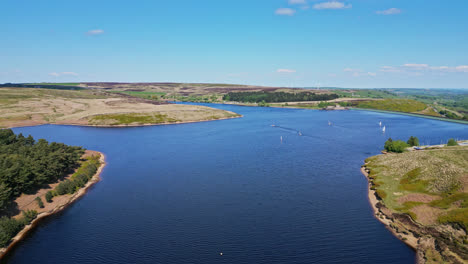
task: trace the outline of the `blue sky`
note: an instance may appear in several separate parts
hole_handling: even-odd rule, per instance
[[[46,0],[3,0],[1,5],[0,28],[0,83],[9,82],[117,81],[124,82],[199,82],[248,84],[282,86],[326,86],[376,88],[383,87],[468,88],[468,0],[350,0],[346,1],[308,0],[173,0],[115,1],[97,0],[64,1]]]

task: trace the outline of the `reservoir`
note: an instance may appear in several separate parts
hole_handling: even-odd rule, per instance
[[[14,132],[103,152],[106,156],[107,165],[101,175],[102,180],[91,188],[86,195],[63,212],[44,221],[19,245],[5,261],[9,263],[157,263],[171,264],[194,263],[206,264],[220,263],[414,263],[415,253],[390,233],[383,225],[375,219],[367,198],[367,180],[359,170],[365,159],[380,153],[387,138],[407,140],[411,136],[417,136],[422,144],[439,144],[451,138],[468,139],[468,125],[458,124],[410,116],[364,111],[328,111],[250,107],[208,104],[208,106],[229,110],[243,115],[243,118],[186,124],[125,128],[103,128],[49,125],[15,128]],[[380,120],[387,130],[384,134],[379,126]]]

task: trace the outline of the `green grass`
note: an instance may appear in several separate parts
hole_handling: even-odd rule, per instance
[[[447,223],[460,225],[466,232],[468,229],[468,208],[464,208],[460,209],[450,210],[447,214],[441,215],[438,219],[439,223],[443,224],[447,224]]]
[[[395,98],[399,97],[395,94],[385,90],[373,89],[364,89],[348,90],[336,89],[332,89],[333,91],[342,97],[363,98]]]
[[[155,113],[147,114],[130,113],[128,114],[107,114],[94,116],[90,118],[90,123],[96,125],[119,125],[142,124],[150,124],[171,123],[179,121],[172,118],[168,118],[167,115]]]
[[[430,203],[431,206],[438,207],[443,209],[447,209],[451,207],[452,206],[454,202],[461,201],[461,205],[460,206],[464,208],[468,207],[468,193],[458,193],[451,195],[447,196],[442,199],[438,200],[435,200]]]
[[[374,109],[390,111],[403,112],[413,113],[425,110],[428,106],[421,102],[409,99],[383,99],[385,100],[369,101],[359,102],[357,107],[362,108]]]

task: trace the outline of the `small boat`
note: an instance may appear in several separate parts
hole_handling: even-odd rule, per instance
[[[329,121],[328,120],[328,125],[331,126],[333,124]]]
[[[382,130],[383,132],[384,134],[386,130],[386,129],[385,125]]]
[[[283,141],[283,137],[281,135],[280,140],[282,143]]]
[[[382,126],[382,122],[380,120],[379,124],[380,128]]]
[[[298,136],[302,136],[302,133],[301,132],[297,133],[300,135]]]
[[[277,126],[273,124],[270,126],[274,127]]]

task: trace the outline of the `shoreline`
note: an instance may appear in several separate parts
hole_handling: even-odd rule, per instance
[[[433,116],[414,113],[401,112],[395,111],[386,110],[372,109],[365,108],[349,107],[350,108],[345,110],[367,111],[392,114],[410,116],[417,117],[442,121],[453,123],[463,124],[468,125],[468,121],[454,119],[450,119],[446,118]],[[292,109],[315,110],[321,110],[323,109],[317,108],[313,108],[299,107],[294,105],[284,106],[275,105],[271,106],[267,106],[273,108]],[[241,103],[223,103],[221,104],[232,105],[244,106],[251,107],[260,107],[257,105]],[[330,110],[333,111],[343,111],[341,110]],[[325,111],[327,110],[322,110]]]
[[[23,127],[32,127],[44,125],[57,125],[70,126],[85,127],[108,128],[124,128],[129,127],[127,128],[139,127],[156,126],[163,125],[182,124],[197,123],[213,121],[241,118],[245,116],[239,114],[238,116],[230,117],[226,117],[215,119],[208,119],[193,121],[186,121],[170,122],[158,123],[154,124],[150,123],[144,124],[122,125],[90,125],[75,123],[44,123],[32,125],[29,124],[25,125],[18,125],[6,127],[6,129],[18,128]]]
[[[0,260],[1,260],[14,250],[17,245],[32,231],[40,224],[40,222],[48,217],[56,214],[63,211],[71,205],[76,201],[85,195],[89,189],[95,184],[101,180],[100,176],[106,164],[105,160],[105,156],[102,152],[96,151],[101,155],[99,160],[101,164],[96,172],[91,179],[87,182],[85,186],[72,195],[66,203],[58,206],[46,212],[43,212],[37,215],[37,217],[33,220],[14,236],[8,246],[0,249]]]
[[[361,173],[365,176],[368,182],[368,200],[372,208],[374,213],[374,217],[380,222],[385,225],[388,230],[397,238],[415,251],[419,250],[418,249],[418,239],[413,235],[410,232],[409,235],[403,236],[395,231],[391,226],[392,220],[385,217],[378,205],[382,203],[377,199],[376,192],[370,188],[371,184],[368,177],[369,175],[366,169],[365,164],[361,169]],[[402,237],[407,238],[402,240]]]

